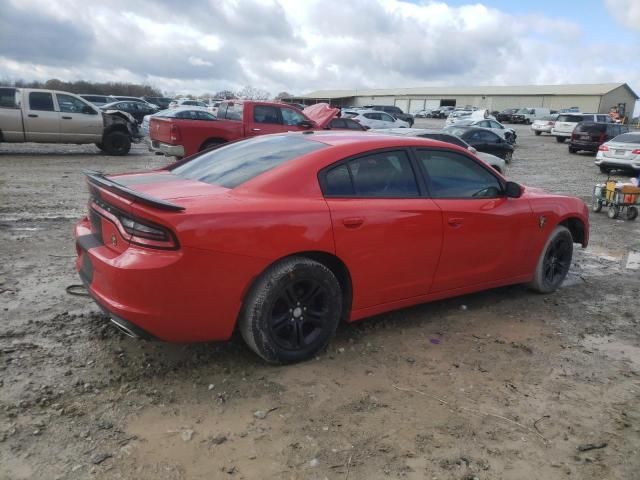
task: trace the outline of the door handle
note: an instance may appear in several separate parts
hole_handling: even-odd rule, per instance
[[[72,119],[72,117],[68,116],[63,116],[60,118],[65,119]]]
[[[256,132],[258,132],[262,130],[258,128],[257,128],[252,128],[251,131]]]
[[[451,227],[456,228],[460,227],[463,223],[463,218],[449,218],[447,222]]]
[[[32,118],[36,118],[39,116],[36,114],[28,114],[28,117]]]
[[[350,217],[342,219],[342,222],[346,228],[356,228],[360,226],[364,223],[364,218],[362,217]]]

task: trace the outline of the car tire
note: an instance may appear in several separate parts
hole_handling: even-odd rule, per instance
[[[610,168],[601,165],[600,167],[599,165],[600,172],[605,174],[609,174],[610,172]]]
[[[608,216],[610,219],[614,219],[618,218],[620,211],[619,207],[615,205],[610,205],[607,212]]]
[[[578,150],[576,148],[570,147],[569,146],[568,151],[571,154],[576,154]]]
[[[629,206],[627,209],[626,215],[626,219],[631,221],[635,220],[638,216],[638,210],[637,208],[633,206]]]
[[[507,164],[511,164],[513,155],[513,152],[509,151],[505,152],[505,153],[503,158]]]
[[[560,143],[564,143],[565,141],[565,137],[559,137],[557,136],[555,137],[557,142]]]
[[[129,153],[131,146],[131,141],[129,135],[119,131],[115,131],[107,134],[103,139],[102,146],[103,144],[103,151],[109,155],[118,156],[122,156]]]
[[[533,279],[528,286],[539,293],[550,293],[555,291],[563,282],[569,270],[571,262],[573,250],[573,238],[568,228],[559,224],[551,233],[546,242],[536,266]]]
[[[598,199],[595,199],[592,204],[592,210],[597,213],[601,211],[603,206],[602,200]]]
[[[97,142],[96,144],[95,142],[95,145],[99,150],[104,151],[104,147],[102,143]]]
[[[239,330],[249,348],[269,363],[281,364],[298,362],[310,359],[325,348],[334,334],[342,315],[343,299],[339,282],[331,270],[319,262],[304,257],[294,256],[280,261],[271,266],[258,278],[244,301],[239,320]]]
[[[540,131],[534,131],[534,132],[536,136],[540,136],[542,132]]]

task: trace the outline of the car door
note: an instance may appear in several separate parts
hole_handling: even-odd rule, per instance
[[[478,148],[478,150],[487,153],[501,157],[505,156],[504,155],[504,143],[500,136],[491,131],[485,130],[477,132],[480,144],[482,145],[482,149]]]
[[[368,127],[373,129],[378,128],[382,128],[380,118],[380,114],[376,113],[363,113],[362,116],[365,120],[363,123],[368,126]]]
[[[280,133],[287,130],[283,125],[280,110],[278,107],[271,105],[253,105],[252,121],[250,127],[247,132],[248,136],[254,136],[266,134]]]
[[[428,293],[436,269],[442,243],[442,213],[433,200],[422,196],[417,183],[413,165],[407,151],[402,149],[370,152],[335,164],[321,172],[320,178],[326,200],[331,212],[336,253],[345,263],[351,275],[353,290],[353,311]]]
[[[502,183],[489,167],[468,156],[458,152],[430,149],[416,149],[416,155],[419,166],[427,184],[430,196],[443,212],[443,248],[431,289],[433,293],[501,281],[527,274],[522,259],[530,255],[531,240],[534,236],[536,227],[528,200],[521,198],[509,198],[504,195]]]
[[[34,142],[53,143],[58,143],[61,141],[60,134],[60,114],[55,109],[52,92],[32,91],[28,93],[26,109],[24,117],[24,125],[26,141]]]
[[[74,96],[57,92],[55,95],[60,115],[60,132],[61,142],[70,143],[92,143],[101,141],[104,127],[103,117],[98,112],[98,111],[87,103]]]
[[[392,116],[390,114],[384,113],[380,113],[381,121],[383,123],[383,127],[381,128],[394,128],[396,125],[396,119]]]

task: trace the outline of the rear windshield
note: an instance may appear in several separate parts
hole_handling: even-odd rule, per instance
[[[606,124],[590,123],[579,123],[574,130],[578,133],[598,133],[606,131],[607,126]]]
[[[322,143],[307,139],[300,135],[284,135],[286,136],[259,137],[227,145],[201,155],[187,162],[172,169],[172,173],[181,177],[227,188],[233,188],[288,161],[309,153],[327,147]]]
[[[17,108],[16,101],[16,88],[0,88],[0,107],[11,108]]]
[[[612,140],[613,142],[626,143],[635,143],[640,144],[640,133],[626,133],[617,136]]]
[[[585,119],[580,115],[566,114],[562,114],[558,116],[557,121],[560,122],[573,122],[577,123],[582,121]]]

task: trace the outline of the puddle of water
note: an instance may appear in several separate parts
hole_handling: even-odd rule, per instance
[[[585,347],[596,350],[608,357],[615,360],[628,362],[636,368],[640,368],[640,347],[626,343],[618,339],[611,337],[606,337],[588,336],[584,338],[583,343]]]

